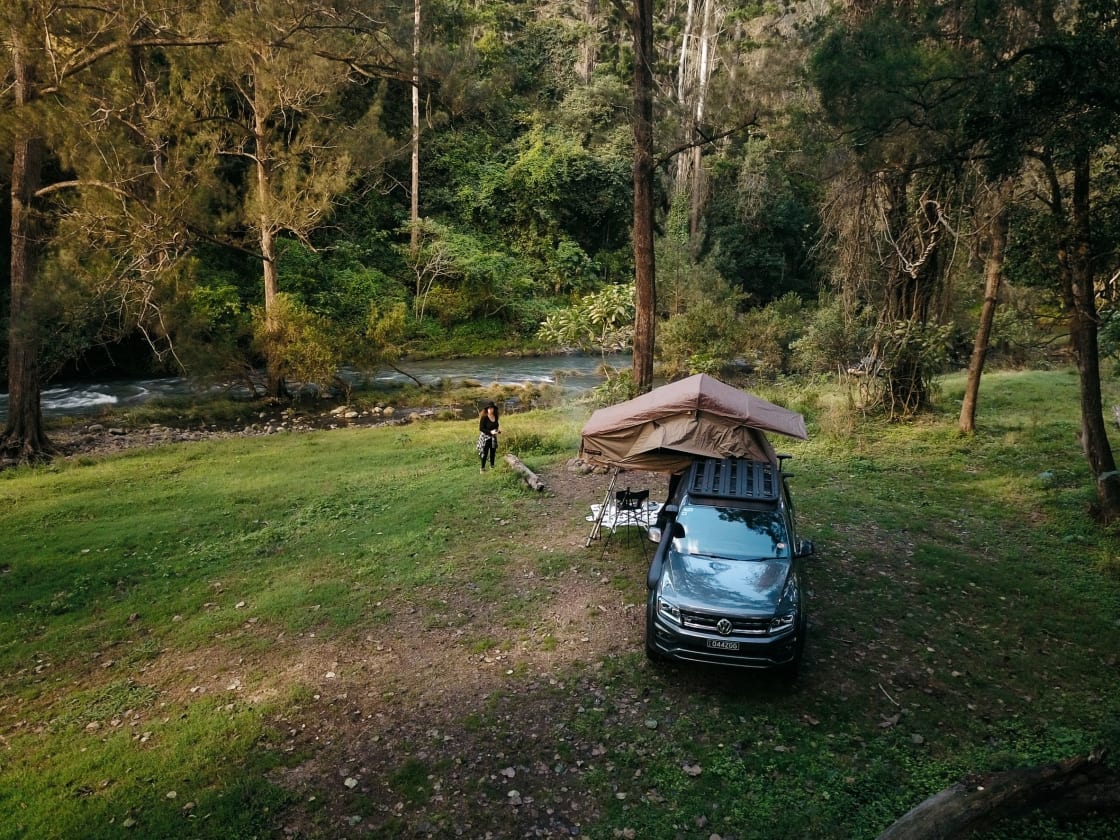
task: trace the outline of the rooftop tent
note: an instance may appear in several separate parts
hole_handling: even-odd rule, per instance
[[[664,385],[634,399],[595,411],[582,429],[580,455],[584,460],[625,469],[678,472],[684,469],[697,457],[734,457],[773,461],[776,456],[764,432],[772,432],[800,439],[808,439],[803,416],[707,376],[701,374]]]

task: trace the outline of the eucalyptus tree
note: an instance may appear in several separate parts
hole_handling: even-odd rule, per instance
[[[1098,295],[1120,266],[1115,243],[1103,242],[1097,235],[1099,190],[1094,189],[1098,172],[1117,163],[1116,139],[1120,134],[1120,99],[1114,75],[1120,60],[1120,3],[1115,0],[1083,0],[1040,4],[1014,2],[979,13],[979,40],[986,46],[989,63],[978,116],[998,114],[998,122],[975,118],[970,127],[991,148],[990,165],[995,173],[1017,173],[1037,184],[1036,200],[1050,217],[1051,277],[1066,314],[1070,347],[1080,380],[1081,442],[1096,484],[1099,517],[1107,521],[1120,517],[1120,482],[1103,415],[1100,368]]]
[[[941,340],[946,331],[938,304],[950,261],[952,235],[968,201],[961,193],[962,141],[957,130],[962,79],[967,76],[967,57],[944,46],[936,17],[917,9],[878,5],[866,13],[856,9],[821,42],[810,67],[827,117],[838,129],[849,158],[832,183],[824,220],[834,239],[836,280],[878,308],[879,322],[871,354],[883,376],[882,398],[892,415],[909,415],[929,407],[929,383],[945,350]]]
[[[941,274],[933,271],[918,286],[905,280],[908,273],[917,281],[944,244],[951,192],[965,181],[959,173],[966,161],[982,161],[989,187],[1012,177],[1037,186],[1034,198],[1050,216],[1049,280],[1066,313],[1070,347],[1080,376],[1082,421],[1081,440],[1096,483],[1100,515],[1105,519],[1120,517],[1120,483],[1102,415],[1098,341],[1097,276],[1115,269],[1115,250],[1094,238],[1094,159],[1115,158],[1115,140],[1120,129],[1120,100],[1112,77],[1120,61],[1120,2],[1110,1],[1023,3],[1013,2],[960,6],[933,2],[907,7],[880,7],[856,15],[826,39],[815,60],[815,75],[827,112],[846,132],[864,184],[896,184],[895,190],[842,216],[872,231],[852,262],[852,276],[871,267],[880,273],[886,294],[880,299],[885,336],[905,350],[916,333],[929,349],[928,333],[909,331],[909,322],[897,326],[898,304],[906,304],[916,316],[929,315],[911,307],[927,299]],[[914,200],[919,208],[908,225],[898,210]],[[907,189],[898,190],[899,179],[907,179]],[[849,235],[848,245],[862,240]]]
[[[256,254],[261,264],[263,296],[256,334],[266,362],[269,394],[280,397],[286,390],[282,313],[297,304],[280,305],[281,288],[277,255],[277,238],[292,237],[311,247],[311,234],[326,223],[337,198],[364,172],[376,167],[389,150],[379,123],[375,88],[357,94],[354,89],[373,78],[409,79],[407,52],[386,43],[376,5],[323,2],[294,4],[281,0],[254,0],[250,2],[216,3],[208,8],[209,23],[222,45],[211,53],[194,53],[180,74],[183,102],[195,116],[193,143],[213,166],[196,174],[208,205],[201,207],[197,227]]]
[[[656,283],[654,239],[656,202],[655,187],[656,163],[654,140],[654,38],[655,20],[653,0],[634,0],[629,6],[621,0],[613,0],[615,8],[628,22],[632,43],[631,70],[631,126],[633,134],[632,169],[633,198],[631,232],[634,278],[635,317],[633,339],[632,386],[636,394],[652,389],[656,319]]]
[[[40,400],[45,321],[57,311],[59,301],[44,281],[45,265],[58,263],[62,231],[71,233],[66,247],[72,255],[102,232],[101,222],[113,216],[119,229],[159,228],[147,206],[160,189],[162,158],[141,125],[147,88],[143,70],[145,52],[213,43],[209,38],[187,32],[180,22],[193,19],[177,3],[111,2],[95,5],[21,0],[0,7],[0,36],[3,40],[5,85],[0,113],[0,134],[10,150],[11,224],[10,299],[8,317],[8,357],[9,414],[0,447],[23,461],[45,457],[53,448],[43,432]],[[149,244],[158,255],[153,261],[141,255],[142,238],[138,236],[132,262],[120,251],[121,263],[102,262],[103,280],[134,276],[174,257],[170,239],[154,233]],[[84,216],[78,208],[86,201]],[[110,210],[105,199],[116,203]]]

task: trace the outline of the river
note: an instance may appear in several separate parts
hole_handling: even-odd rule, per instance
[[[605,359],[597,355],[565,355],[537,357],[489,357],[401,362],[398,367],[427,385],[443,380],[475,380],[484,384],[558,384],[575,392],[587,390],[603,382],[603,376],[598,372]],[[135,406],[160,397],[205,396],[226,392],[248,396],[244,386],[200,386],[181,376],[145,379],[51,385],[42,391],[41,406],[45,417],[81,416],[95,413],[99,408],[117,406]],[[366,383],[379,384],[402,384],[410,381],[408,377],[390,368],[383,368],[371,376],[368,372],[345,370],[341,373],[345,380],[356,386]],[[630,355],[610,355],[606,361],[617,369],[628,369],[632,363]],[[7,420],[9,400],[8,393],[0,393],[0,422]]]

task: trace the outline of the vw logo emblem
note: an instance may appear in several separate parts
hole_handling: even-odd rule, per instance
[[[733,628],[732,622],[725,618],[719,620],[716,626],[716,629],[721,635],[726,636],[732,632]]]

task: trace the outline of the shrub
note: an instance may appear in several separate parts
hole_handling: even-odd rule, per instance
[[[759,376],[771,378],[790,372],[791,346],[801,333],[804,319],[804,305],[799,295],[791,292],[761,309],[753,310],[745,315],[741,329],[743,356],[751,362]]]
[[[745,337],[733,301],[717,302],[705,299],[696,302],[688,310],[668,319],[660,330],[660,358],[665,374],[670,377],[699,373],[715,373],[732,361]]]
[[[792,357],[791,366],[795,371],[806,373],[831,373],[849,368],[868,352],[874,319],[873,313],[866,308],[854,313],[839,298],[822,297],[819,305],[808,318],[808,322],[800,337],[791,344]]]

